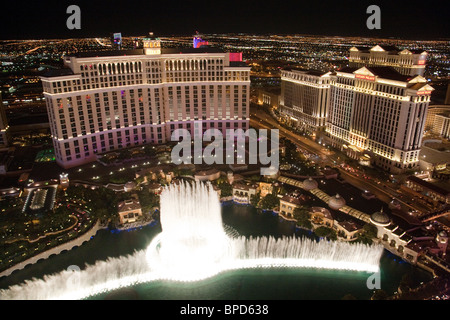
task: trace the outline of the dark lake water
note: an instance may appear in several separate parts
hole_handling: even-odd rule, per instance
[[[367,288],[366,281],[370,274],[362,272],[304,269],[277,268],[279,269],[263,269],[228,271],[209,279],[191,283],[182,283],[163,281],[142,284],[93,297],[93,299],[150,299],[169,300],[174,299],[223,300],[249,300],[264,299],[269,300],[340,299],[347,294],[351,294],[358,299],[369,299],[373,291]],[[0,280],[0,288],[5,288],[32,278],[41,278],[45,275],[59,272],[72,265],[77,265],[82,269],[87,265],[93,264],[99,260],[105,260],[109,257],[117,257],[130,254],[137,250],[145,249],[155,235],[162,231],[160,225],[156,223],[135,230],[123,231],[100,230],[94,238],[80,247],[39,262]],[[286,221],[271,212],[258,213],[253,207],[227,203],[222,205],[223,222],[246,236],[272,235],[276,237],[286,235],[313,236],[310,232],[295,228],[294,223]],[[381,288],[389,294],[395,293],[404,274],[410,273],[417,283],[431,279],[430,274],[403,261],[385,250],[381,260]]]

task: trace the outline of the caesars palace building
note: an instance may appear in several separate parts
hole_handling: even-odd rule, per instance
[[[399,173],[412,169],[418,168],[420,151],[430,97],[433,90],[427,79],[423,77],[427,53],[421,50],[414,51],[393,49],[376,45],[370,49],[352,47],[350,51],[349,66],[331,72],[286,68],[281,71],[281,90],[280,107],[281,113],[292,126],[302,128],[323,137],[325,141],[361,163],[374,165],[392,173]]]
[[[151,37],[143,39],[143,49],[83,52],[63,57],[66,68],[41,76],[57,163],[64,168],[68,168],[95,161],[97,154],[129,147],[151,143],[159,144],[171,141],[172,132],[176,129],[187,129],[192,136],[200,134],[209,129],[219,129],[222,133],[227,129],[240,129],[247,130],[249,126],[250,68],[243,62],[241,54],[223,52],[219,49],[205,46],[195,48],[163,49],[158,38]]]

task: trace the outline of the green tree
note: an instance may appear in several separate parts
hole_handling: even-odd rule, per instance
[[[373,224],[367,223],[363,226],[363,231],[368,237],[372,238],[376,238],[377,236],[377,229]]]
[[[143,212],[148,213],[154,207],[159,206],[159,196],[150,192],[149,191],[144,189],[138,192],[138,195],[141,207]]]
[[[367,223],[363,226],[363,230],[358,235],[358,239],[355,241],[370,245],[373,241],[372,239],[377,237],[377,230],[375,226],[371,224]]]
[[[294,208],[293,217],[297,220],[297,224],[301,227],[308,228],[306,229],[311,229],[312,227],[312,225],[310,221],[310,216],[308,208],[307,208],[303,206],[295,209]]]
[[[232,185],[225,181],[216,185],[221,189],[221,197],[227,197],[232,196],[232,192],[233,188]]]
[[[260,205],[262,209],[266,209],[271,210],[275,208],[275,207],[279,205],[279,200],[276,194],[270,193],[271,194],[267,194],[260,202]]]
[[[331,240],[335,240],[337,239],[337,235],[336,231],[330,228],[323,226],[321,226],[314,230],[315,234],[320,237],[325,237]]]
[[[255,207],[257,207],[261,199],[260,192],[256,193],[258,194],[252,195],[251,194],[250,200],[250,204]]]

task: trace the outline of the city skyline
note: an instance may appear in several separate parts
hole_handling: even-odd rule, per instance
[[[440,6],[444,7],[444,1],[434,1],[425,5],[418,1],[399,2],[378,1],[374,3],[367,1],[358,1],[307,3],[300,1],[285,2],[281,5],[276,2],[267,4],[254,1],[228,1],[223,3],[207,1],[179,1],[169,4],[144,1],[134,1],[129,5],[117,0],[107,3],[79,1],[75,3],[67,1],[57,1],[53,1],[19,3],[9,2],[3,5],[4,12],[15,12],[2,17],[0,24],[0,39],[65,38],[74,38],[108,36],[112,32],[121,32],[125,36],[133,36],[146,35],[150,31],[167,36],[193,33],[197,31],[208,33],[302,34],[321,35],[379,37],[396,37],[406,39],[441,39],[449,37],[449,25],[444,10],[440,10]],[[68,30],[66,22],[70,15],[66,13],[67,6],[77,4],[81,10],[81,30]],[[366,13],[367,7],[372,4],[379,5],[381,12],[381,29],[369,30],[365,24],[370,14]]]
[[[450,40],[444,1],[323,1],[319,2],[197,1],[154,2],[148,1],[53,1],[3,4],[0,37],[0,300],[34,299],[145,299],[240,300],[239,313],[275,315],[272,305],[246,305],[245,300],[450,300]],[[169,308],[177,314],[199,314],[203,307]],[[238,314],[220,306],[215,314]]]

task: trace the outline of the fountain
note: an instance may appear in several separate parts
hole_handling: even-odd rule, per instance
[[[344,242],[318,241],[294,237],[262,237],[248,238],[227,231],[222,222],[220,200],[210,184],[190,183],[173,184],[165,188],[161,194],[161,220],[162,232],[155,237],[146,250],[137,251],[132,255],[100,261],[77,272],[65,271],[39,279],[34,279],[0,292],[0,299],[80,299],[108,291],[141,283],[164,279],[176,281],[195,281],[213,276],[224,271],[245,268],[280,267],[298,267],[361,271],[373,273],[379,271],[379,261],[383,252],[383,247],[378,245],[351,244]]]

